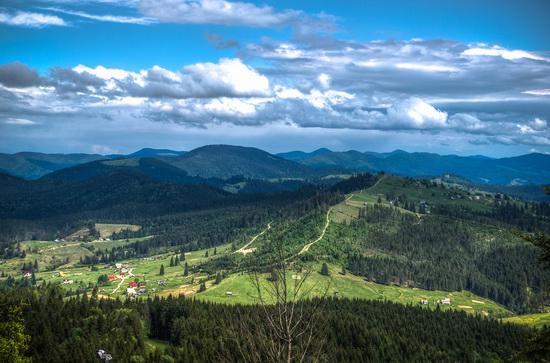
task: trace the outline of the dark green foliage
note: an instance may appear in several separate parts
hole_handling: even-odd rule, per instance
[[[517,312],[535,312],[544,304],[542,290],[550,283],[550,279],[542,273],[542,268],[537,262],[537,250],[531,246],[512,236],[499,233],[492,237],[479,237],[485,230],[478,230],[471,224],[440,216],[427,216],[421,219],[411,214],[404,214],[397,209],[376,204],[367,207],[360,214],[360,219],[353,222],[351,226],[343,227],[341,233],[353,235],[355,252],[349,254],[347,263],[350,271],[379,283],[418,287],[431,290],[459,291],[465,289],[498,302]]]
[[[200,294],[200,292],[204,292],[206,290],[206,286],[205,282],[201,282],[203,283],[200,283],[199,292]]]
[[[128,301],[123,304],[120,300],[99,300],[95,297],[89,298],[85,295],[65,300],[59,286],[35,290],[20,288],[10,290],[8,295],[5,291],[0,291],[0,296],[4,296],[9,304],[23,305],[22,321],[25,327],[25,331],[31,337],[26,355],[36,362],[44,363],[65,361],[94,362],[98,360],[97,349],[103,349],[112,354],[117,361],[126,361],[132,355],[146,356],[145,331],[142,326],[148,319],[146,306],[141,303],[135,303]],[[1,314],[0,320],[5,316]]]
[[[433,361],[454,362],[492,361],[507,360],[512,351],[522,348],[522,340],[528,330],[523,327],[499,323],[498,321],[467,315],[463,312],[442,312],[384,302],[337,299],[328,299],[323,305],[323,322],[310,347],[308,361],[318,358],[326,362],[429,362]],[[256,329],[264,329],[266,323],[261,306],[233,306],[205,303],[189,299],[169,297],[150,301],[151,331],[153,337],[170,341],[173,345],[169,351],[176,361],[255,361],[251,352],[259,352],[267,357],[267,352],[261,352],[265,348]],[[315,304],[309,302],[300,303],[299,308],[307,309]],[[254,330],[241,330],[243,326]],[[298,343],[294,349],[301,349]]]
[[[160,268],[159,275],[162,276],[165,274],[165,269],[163,264],[161,264]]]
[[[320,271],[321,274],[326,276],[330,276],[330,271],[329,273],[328,265],[325,263],[323,263]]]

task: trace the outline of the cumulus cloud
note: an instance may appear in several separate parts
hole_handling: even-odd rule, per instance
[[[429,129],[446,128],[447,113],[438,110],[429,104],[420,99],[412,96],[411,98],[401,101],[393,105],[387,110],[388,114],[388,120],[394,124],[399,125],[405,128],[420,129]]]
[[[38,72],[24,64],[19,62],[15,62],[2,65],[0,65],[0,84],[9,87],[22,88],[34,86],[40,82],[40,78]]]
[[[144,14],[164,22],[203,24],[215,24],[237,26],[256,27],[261,28],[285,25],[303,13],[293,10],[287,10],[283,12],[276,12],[273,8],[266,5],[258,6],[252,3],[242,2],[233,2],[222,0],[199,0],[195,1],[177,0],[138,0],[138,9]]]
[[[14,14],[10,14],[5,12],[0,12],[0,23],[2,23],[14,26],[19,26],[37,28],[52,26],[64,26],[68,25],[64,20],[56,16],[46,14],[30,12],[19,11]]]
[[[239,97],[268,96],[271,92],[268,78],[238,59],[221,59],[219,63],[199,63],[183,67],[180,71],[175,72],[156,66],[138,73],[117,69],[110,69],[99,66],[93,69],[80,65],[72,69],[80,75],[89,74],[105,81],[105,91],[111,91],[110,94],[123,94],[135,97],[168,98],[180,99],[185,98]],[[104,92],[105,97],[110,93]]]
[[[512,57],[499,47],[499,54],[489,55],[467,50],[482,47],[445,40],[378,41],[360,42],[323,37],[308,43],[264,39],[259,44],[235,44],[218,35],[212,34],[206,36],[215,47],[238,47],[241,58],[221,59],[217,62],[189,64],[177,69],[166,69],[159,65],[141,71],[81,65],[71,68],[53,68],[48,75],[42,77],[23,64],[0,66],[0,115],[0,120],[25,119],[43,124],[41,117],[100,118],[114,122],[124,115],[129,120],[152,121],[198,129],[226,126],[286,125],[291,128],[362,130],[384,133],[395,131],[402,133],[423,132],[440,137],[439,143],[452,144],[453,138],[464,140],[464,145],[532,145],[542,148],[548,146],[550,111],[546,97],[550,76],[550,62],[526,56]]]

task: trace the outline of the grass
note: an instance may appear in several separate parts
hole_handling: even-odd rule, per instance
[[[531,314],[511,317],[503,319],[502,318],[503,322],[506,322],[518,324],[522,324],[540,328],[546,325],[550,327],[550,313],[541,313],[539,314]]]
[[[111,237],[112,233],[117,233],[125,229],[127,229],[133,231],[137,231],[141,229],[141,226],[126,224],[104,224],[97,223],[96,222],[95,227],[99,232],[101,238],[106,238]]]
[[[476,295],[467,291],[456,292],[434,291],[429,291],[421,289],[382,285],[366,281],[362,278],[348,273],[344,275],[339,273],[340,269],[336,266],[330,266],[331,276],[324,276],[317,272],[321,265],[312,265],[313,271],[309,278],[304,284],[304,291],[311,289],[313,294],[307,297],[320,296],[326,291],[326,296],[335,296],[353,299],[378,300],[386,300],[404,304],[417,305],[422,298],[430,302],[429,309],[438,306],[442,310],[456,309],[472,314],[497,317],[510,317],[515,314],[502,306],[490,300]],[[218,285],[207,285],[207,291],[195,295],[197,299],[221,303],[229,303],[252,304],[257,302],[257,293],[248,274],[235,274],[224,280]],[[439,305],[435,301],[450,297],[452,305]],[[231,297],[225,296],[228,291],[232,293]]]

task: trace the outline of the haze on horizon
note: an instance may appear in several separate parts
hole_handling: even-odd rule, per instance
[[[533,152],[550,153],[550,24],[546,18],[550,11],[550,2],[543,0],[434,1],[321,1],[135,0],[7,0],[0,8],[0,153],[27,151],[74,153],[127,154],[145,147],[190,150],[207,144],[229,144],[255,147],[273,153],[297,150],[310,151],[323,147],[336,151],[350,150],[388,152],[398,149],[462,155],[511,156]]]

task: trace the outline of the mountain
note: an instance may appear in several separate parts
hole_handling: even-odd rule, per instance
[[[276,154],[276,156],[283,158],[288,160],[297,161],[305,159],[310,158],[317,155],[327,153],[331,153],[332,151],[328,149],[324,148],[320,148],[310,153],[308,153],[301,151],[295,151],[283,153]]]
[[[106,156],[113,159],[118,158],[143,158],[147,157],[166,156],[177,156],[182,155],[186,153],[186,151],[176,151],[168,149],[162,149],[144,148],[128,155],[120,154],[111,154]]]
[[[211,145],[201,147],[188,152],[165,149],[154,149],[146,148],[125,156],[113,155],[103,156],[95,154],[48,154],[25,152],[14,154],[0,154],[0,172],[30,180],[38,179],[44,175],[92,162],[100,162],[58,174],[53,174],[51,178],[62,180],[80,180],[106,172],[114,168],[136,168],[155,179],[180,183],[198,183],[203,178],[227,179],[238,176],[248,179],[264,180],[275,179],[307,179],[331,175],[361,172],[376,173],[382,171],[396,175],[416,177],[429,177],[447,174],[459,175],[475,183],[488,185],[520,186],[550,184],[550,155],[539,154],[535,153],[516,157],[497,159],[478,155],[466,157],[420,152],[411,153],[401,150],[385,153],[351,151],[337,152],[324,148],[309,152],[295,151],[273,155],[256,148],[224,145]]]
[[[94,154],[49,154],[30,152],[21,152],[14,154],[0,154],[0,171],[4,173],[20,177],[29,180],[36,179],[51,172],[76,165],[98,160],[106,159],[105,156]]]
[[[469,157],[462,157],[454,155],[448,155],[444,156],[431,153],[409,153],[399,150],[385,154],[369,152],[361,153],[357,151],[337,152],[330,152],[320,153],[297,161],[303,164],[315,168],[330,167],[339,167],[358,172],[374,172],[383,171],[393,174],[405,176],[436,176],[444,174],[455,174],[466,178],[476,183],[487,184],[512,185],[538,185],[550,183],[550,155],[538,154],[532,154],[509,158],[495,159],[477,156]]]
[[[42,177],[39,181],[46,182],[71,183],[83,181],[116,171],[126,170],[141,174],[158,181],[191,184],[196,184],[204,181],[201,178],[191,177],[185,171],[159,160],[152,158],[133,159],[129,158],[119,158],[121,159],[104,160],[87,163],[56,171]]]
[[[228,179],[234,176],[240,176],[251,179],[262,179],[260,180],[283,178],[305,178],[313,176],[315,174],[313,170],[306,166],[295,162],[278,157],[256,148],[224,145],[211,145],[198,148],[178,157],[164,158],[161,159],[183,170],[193,176],[199,176],[205,178],[213,178]]]

